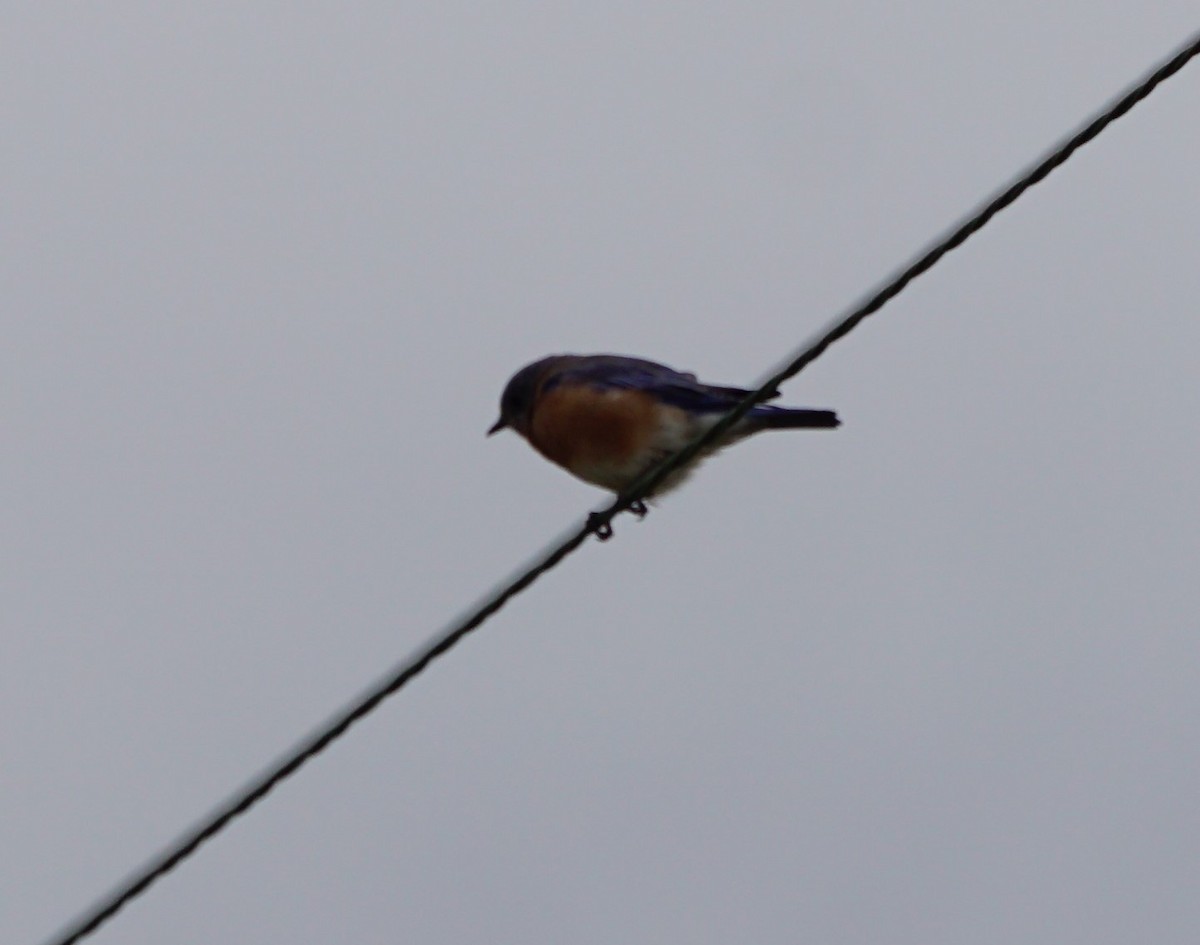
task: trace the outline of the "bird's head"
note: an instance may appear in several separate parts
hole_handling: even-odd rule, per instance
[[[501,396],[499,418],[487,432],[489,436],[509,427],[524,436],[528,435],[535,399],[540,385],[555,358],[546,358],[524,367],[510,379]]]

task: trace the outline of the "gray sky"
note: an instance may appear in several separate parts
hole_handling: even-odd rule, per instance
[[[50,934],[605,496],[544,463],[514,436],[484,440],[503,382],[521,364],[552,351],[638,353],[728,384],[752,381],[1197,28],[1193,0],[875,4],[449,3],[436,4],[9,4],[0,15],[3,460],[0,541],[0,941],[34,942]],[[764,436],[722,456],[639,525],[621,519],[614,543],[591,544],[97,935],[95,943],[834,943],[1193,943],[1200,923],[1200,489],[1197,485],[1200,70],[1195,64],[785,389],[785,403],[837,407],[846,424],[837,434]]]

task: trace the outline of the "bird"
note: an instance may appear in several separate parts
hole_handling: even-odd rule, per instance
[[[509,379],[500,399],[500,416],[487,432],[488,437],[507,428],[521,435],[538,453],[580,479],[621,495],[646,471],[699,437],[751,392],[745,389],[701,383],[695,374],[678,371],[663,364],[641,358],[609,354],[559,354],[545,357],[521,368]],[[758,432],[775,429],[834,429],[841,424],[834,410],[784,407],[760,403],[755,405],[715,443],[684,468],[674,472],[655,488],[652,498],[658,498],[682,484],[704,457]],[[646,511],[644,503],[634,502],[629,507],[641,517]],[[779,390],[771,390],[767,400],[781,396]]]

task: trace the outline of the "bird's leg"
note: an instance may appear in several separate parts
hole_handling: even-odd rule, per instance
[[[633,513],[639,520],[644,518],[648,513],[648,508],[643,500],[637,500],[629,504],[629,511]]]

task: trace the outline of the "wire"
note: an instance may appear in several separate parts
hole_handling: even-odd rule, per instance
[[[579,548],[592,533],[603,539],[612,536],[611,520],[623,511],[633,509],[663,481],[713,443],[754,405],[764,400],[775,387],[795,375],[907,287],[913,281],[986,225],[994,216],[1071,157],[1077,151],[1200,53],[1199,33],[1171,57],[991,199],[977,209],[859,304],[839,319],[751,393],[701,437],[648,472],[604,510],[592,513],[583,525],[569,532],[465,617],[439,635],[348,708],[340,712],[271,767],[133,875],[47,945],[73,945],[96,931],[121,909],[270,793],[273,789],[424,670],[433,661],[490,618],[509,601]]]

